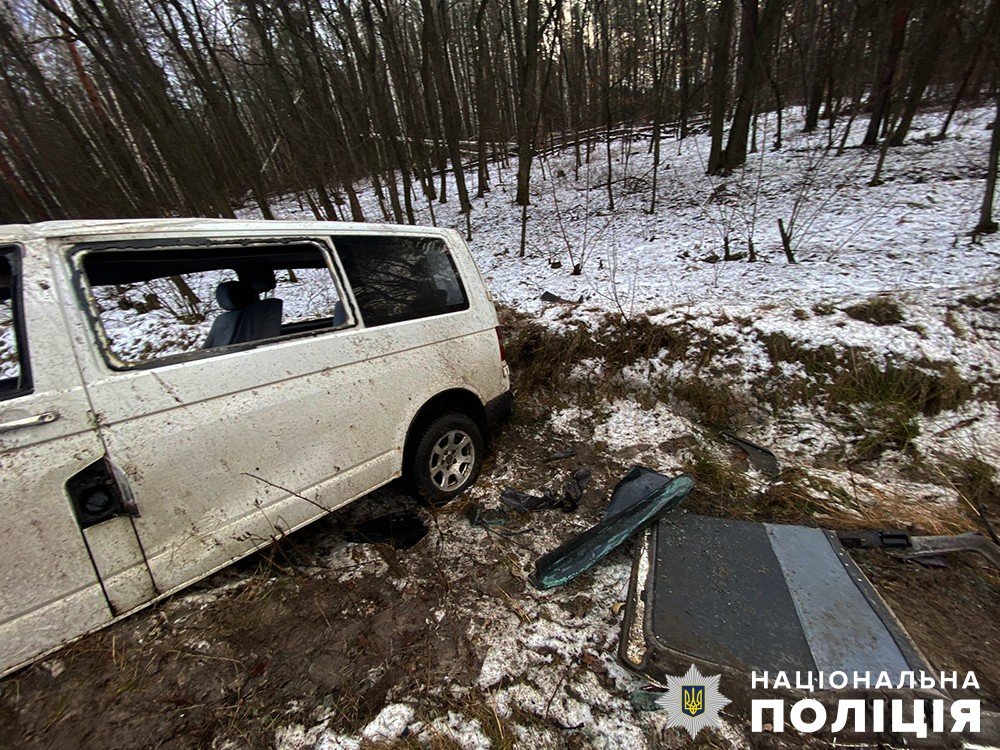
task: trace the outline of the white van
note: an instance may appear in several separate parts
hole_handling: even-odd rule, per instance
[[[70,221],[0,227],[0,673],[6,674],[60,645],[158,600],[403,474],[430,500],[445,500],[467,489],[480,470],[490,426],[510,405],[509,377],[495,310],[468,248],[456,232],[440,229],[335,223],[174,220]]]

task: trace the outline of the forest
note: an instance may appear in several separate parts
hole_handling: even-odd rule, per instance
[[[608,149],[602,189],[613,212],[616,196],[610,158],[613,139],[643,133],[653,158],[650,211],[655,210],[658,168],[665,141],[707,131],[712,138],[705,171],[723,175],[740,168],[755,150],[782,148],[782,112],[801,106],[805,131],[828,132],[827,150],[843,151],[856,116],[865,129],[862,146],[887,152],[905,142],[917,111],[934,108],[947,112],[936,138],[946,138],[953,115],[963,104],[999,98],[1000,0],[435,0],[10,0],[0,7],[0,220],[13,223],[50,219],[187,215],[232,218],[245,205],[272,219],[275,201],[293,194],[319,219],[415,223],[415,205],[434,213],[434,204],[455,200],[472,235],[472,190],[480,197],[491,188],[490,163],[517,163],[515,203],[525,212],[538,154],[570,147],[578,170],[594,149]],[[994,130],[978,232],[996,230],[991,211],[1000,137]],[[356,191],[369,184],[378,198],[378,214],[364,210]],[[778,115],[764,142],[757,117],[768,112]]]

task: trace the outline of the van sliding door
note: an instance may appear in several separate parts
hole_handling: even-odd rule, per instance
[[[391,478],[392,457],[372,455],[370,431],[372,405],[362,397],[377,368],[361,369],[355,364],[366,356],[356,346],[355,317],[347,303],[327,241],[308,238],[281,239],[214,236],[94,243],[72,249],[81,295],[87,298],[94,320],[84,335],[94,340],[93,356],[83,364],[89,391],[109,453],[122,468],[134,493],[138,516],[133,519],[159,591],[172,591],[288,533],[368,489],[375,477]]]

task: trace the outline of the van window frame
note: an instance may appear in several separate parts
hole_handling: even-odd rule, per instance
[[[0,391],[0,402],[29,395],[34,392],[34,386],[30,360],[23,294],[23,263],[24,247],[18,244],[0,244],[0,255],[8,261],[11,271],[11,298],[14,336],[19,372],[17,378],[17,387],[8,391]]]
[[[415,240],[436,240],[441,242],[442,247],[463,297],[463,302],[439,311],[415,316],[409,316],[382,322],[371,322],[366,319],[359,303],[354,299],[355,308],[364,328],[369,330],[424,321],[467,312],[472,309],[472,300],[462,271],[457,260],[451,243],[447,237],[434,234],[408,234],[402,235],[387,235],[392,238]],[[355,252],[349,246],[350,240],[382,235],[363,232],[353,233],[345,232],[332,238],[339,241],[347,240],[348,252]],[[351,289],[352,299],[354,298],[354,288],[340,255],[344,252],[334,240],[333,246],[344,275],[344,280]]]
[[[201,237],[167,237],[124,240],[87,241],[72,243],[67,252],[72,278],[72,284],[95,338],[98,350],[104,363],[112,372],[151,370],[254,349],[290,341],[339,333],[359,326],[360,317],[330,237],[310,235],[232,235]],[[315,246],[321,255],[348,317],[345,323],[333,327],[287,334],[266,339],[164,356],[141,362],[125,362],[115,355],[100,317],[99,310],[83,265],[84,258],[93,253],[127,250],[141,252],[153,252],[172,249],[225,248],[238,249],[280,244],[309,244]]]

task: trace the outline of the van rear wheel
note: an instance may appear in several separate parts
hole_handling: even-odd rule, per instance
[[[460,494],[474,482],[480,472],[485,452],[485,446],[481,430],[474,420],[462,413],[449,413],[436,418],[425,427],[417,441],[408,469],[409,476],[418,494],[434,504],[441,504]]]

